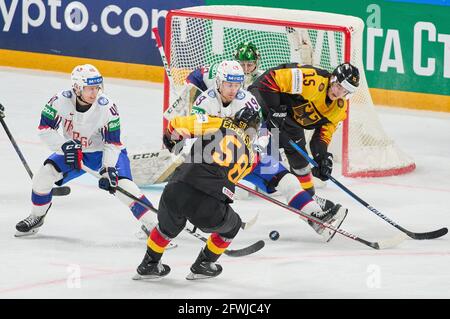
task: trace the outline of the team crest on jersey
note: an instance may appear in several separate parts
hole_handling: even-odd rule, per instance
[[[325,86],[323,83],[321,83],[318,88],[319,92],[322,92],[324,90]]]
[[[241,90],[237,92],[236,98],[237,100],[241,100],[245,98],[246,94],[242,91]]]
[[[103,106],[108,104],[109,102],[110,101],[106,98],[102,96],[102,98],[101,96],[98,100],[98,104]]]
[[[344,106],[345,103],[343,99],[338,99],[337,104],[339,108],[345,107]]]
[[[205,114],[196,114],[196,118],[198,123],[207,123],[208,121],[208,116]]]
[[[207,94],[208,94],[208,96],[212,97],[210,98],[215,98],[216,96],[216,94],[214,90],[209,90]]]
[[[72,92],[69,90],[65,91],[63,91],[62,94],[63,96],[70,99],[71,97],[72,99]]]

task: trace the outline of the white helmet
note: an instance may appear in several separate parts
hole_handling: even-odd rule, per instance
[[[100,86],[103,91],[103,78],[98,70],[93,65],[89,64],[85,64],[83,65],[79,65],[74,68],[71,74],[72,87],[77,95],[81,94],[82,89],[86,86]]]
[[[241,65],[238,61],[223,61],[218,65],[216,73],[216,88],[218,89],[223,82],[230,82],[239,83],[243,85],[245,75]]]

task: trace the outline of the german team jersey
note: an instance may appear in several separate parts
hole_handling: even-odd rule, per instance
[[[268,70],[254,82],[253,86],[257,87],[261,91],[280,93],[281,104],[287,106],[289,115],[302,127],[309,130],[317,129],[321,140],[328,145],[337,127],[338,123],[345,119],[348,103],[346,99],[339,99],[332,101],[327,97],[327,92],[330,82],[331,75],[328,71],[311,66],[294,63],[283,64]]]
[[[231,202],[233,198],[236,184],[251,171],[255,155],[252,149],[252,141],[250,136],[230,118],[221,118],[209,116],[205,114],[197,114],[189,116],[175,118],[168,123],[168,131],[172,134],[178,134],[186,138],[198,137],[192,146],[188,159],[175,170],[170,180],[172,182],[183,182],[222,201]]]

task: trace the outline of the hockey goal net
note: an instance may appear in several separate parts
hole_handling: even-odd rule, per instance
[[[313,65],[331,71],[341,62],[350,62],[358,67],[361,74],[360,87],[355,95],[351,98],[348,116],[344,123],[334,135],[331,150],[342,163],[342,175],[350,177],[363,177],[386,176],[406,173],[416,168],[413,160],[399,149],[394,142],[384,131],[377,116],[369,91],[362,61],[362,37],[364,26],[363,21],[357,17],[310,11],[241,6],[200,6],[170,11],[166,17],[165,40],[165,50],[169,63],[173,81],[171,86],[166,76],[164,88],[164,109],[176,100],[187,75],[194,69],[233,58],[233,52],[240,42],[251,41],[257,46],[262,56],[260,68],[265,70],[283,63],[294,62]]]

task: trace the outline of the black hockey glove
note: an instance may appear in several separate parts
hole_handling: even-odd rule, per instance
[[[98,173],[102,176],[99,180],[99,188],[108,191],[112,194],[114,194],[115,193],[118,186],[118,175],[117,171],[115,167],[106,167],[108,168],[103,167]]]
[[[61,148],[64,154],[64,156],[65,164],[74,169],[80,170],[81,169],[82,159],[83,158],[82,147],[81,142],[77,140],[69,140],[62,145]]]
[[[268,122],[268,127],[271,128],[277,128],[281,130],[284,125],[287,115],[287,106],[285,105],[281,105],[276,108],[271,108],[269,109]]]
[[[4,112],[5,110],[3,105],[1,103],[0,105],[0,118],[4,118],[5,116]]]
[[[333,163],[332,159],[333,157],[331,153],[325,152],[327,153],[316,155],[314,158],[318,165],[318,167],[316,167],[312,168],[312,175],[324,181],[325,181],[329,179],[329,175],[331,175],[332,171]]]
[[[178,139],[173,139],[175,134],[176,135],[177,135],[176,133],[170,134],[168,130],[167,129],[163,136],[163,143],[167,149],[168,149],[171,153],[176,144],[182,140],[182,137],[180,136],[179,135]]]

